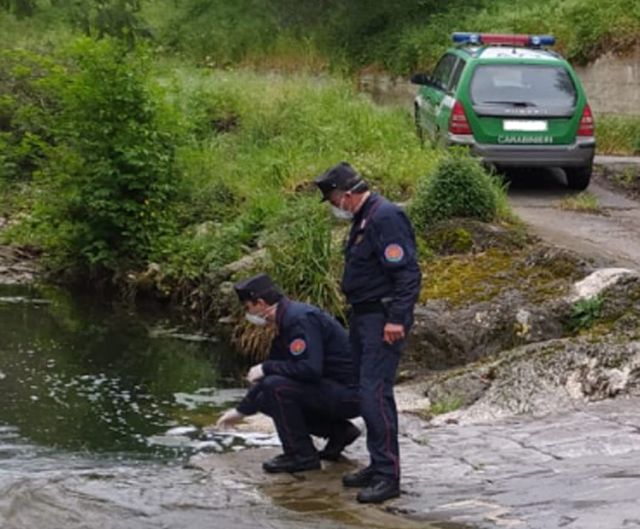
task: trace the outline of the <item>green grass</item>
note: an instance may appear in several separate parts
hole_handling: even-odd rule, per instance
[[[631,117],[608,115],[601,115],[596,117],[596,136],[598,153],[603,154],[636,155],[640,154],[640,117]]]
[[[183,181],[176,207],[182,228],[175,238],[162,244],[156,257],[171,276],[178,277],[196,277],[266,245],[281,264],[274,271],[283,283],[306,299],[325,305],[337,306],[335,279],[340,271],[332,264],[339,253],[339,244],[331,244],[331,230],[325,229],[330,217],[327,209],[312,214],[319,206],[319,196],[311,180],[328,167],[342,160],[349,160],[377,190],[394,200],[405,200],[413,191],[417,177],[428,172],[437,157],[433,151],[423,149],[413,132],[408,113],[402,109],[377,107],[365,97],[357,94],[347,82],[334,77],[264,75],[246,71],[216,71],[180,68],[162,79],[179,120],[182,142],[177,151],[177,162]],[[314,234],[309,219],[315,219],[321,236],[319,240],[298,236],[302,233]],[[307,278],[325,275],[330,278],[316,283],[321,290],[314,291]],[[328,270],[319,269],[319,254],[327,265]],[[215,127],[221,122],[233,124],[219,131]]]
[[[593,297],[582,299],[574,303],[571,311],[569,323],[569,329],[574,332],[590,328],[594,325],[601,315],[604,299],[598,295]]]
[[[602,212],[598,197],[592,193],[585,191],[573,196],[569,196],[565,198],[557,204],[559,208],[571,211],[574,211],[590,213],[600,213]]]
[[[623,188],[631,190],[638,187],[638,185],[640,182],[640,169],[633,165],[631,165],[612,175],[612,180],[617,184]]]
[[[433,403],[429,410],[432,415],[440,415],[448,413],[455,411],[459,409],[463,406],[463,401],[461,398],[454,396],[447,396],[441,400]]]
[[[39,11],[35,17],[18,20],[12,15],[0,10],[0,49],[23,48],[49,50],[66,42],[73,37],[74,31],[61,12],[54,10]]]

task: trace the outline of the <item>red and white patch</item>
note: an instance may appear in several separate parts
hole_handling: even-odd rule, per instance
[[[303,354],[307,348],[307,344],[305,340],[301,338],[297,338],[292,341],[289,346],[289,350],[291,354],[297,356]]]
[[[390,244],[385,248],[384,253],[385,260],[391,263],[396,263],[401,261],[404,257],[404,251],[402,247],[398,244]]]

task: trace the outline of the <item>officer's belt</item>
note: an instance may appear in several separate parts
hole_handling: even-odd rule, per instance
[[[353,314],[358,315],[374,313],[385,313],[386,309],[384,303],[381,301],[376,301],[372,302],[367,302],[352,304],[351,306],[351,310]]]

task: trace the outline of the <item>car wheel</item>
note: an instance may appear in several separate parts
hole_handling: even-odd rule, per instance
[[[566,176],[568,188],[581,191],[586,189],[589,185],[592,172],[592,166],[587,166],[585,167],[573,167],[564,169]]]

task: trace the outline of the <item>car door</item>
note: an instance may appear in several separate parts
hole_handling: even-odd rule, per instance
[[[443,101],[447,95],[450,81],[458,59],[453,53],[447,53],[439,61],[431,77],[431,83],[427,86],[423,87],[421,94],[423,99],[421,103],[423,119],[423,124],[433,142],[439,142],[439,137],[440,127],[439,122],[441,117],[440,113]]]

